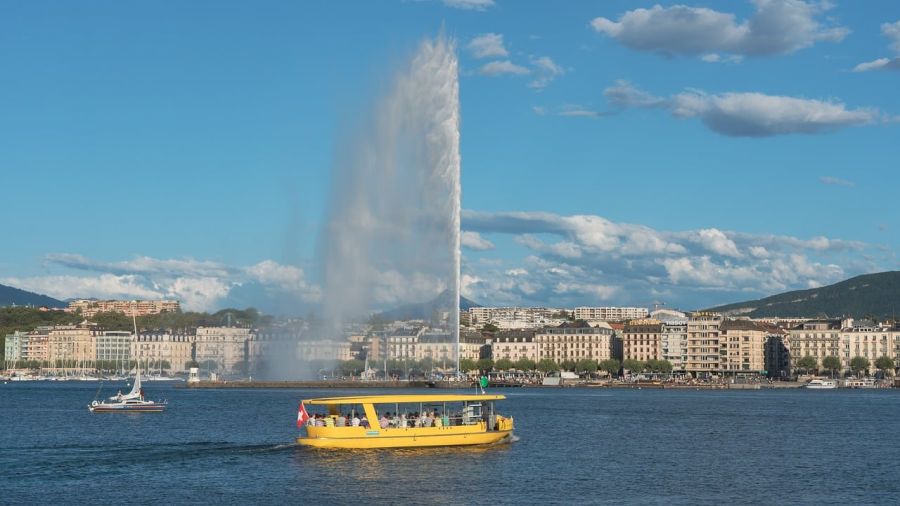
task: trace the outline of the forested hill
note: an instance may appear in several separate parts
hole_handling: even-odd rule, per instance
[[[790,316],[805,317],[855,317],[872,316],[878,319],[891,319],[900,315],[900,271],[885,272],[858,276],[832,285],[811,289],[793,291],[756,300],[747,301],[710,308],[710,310],[732,315],[740,315],[753,317]]]
[[[34,306],[39,307],[43,306],[55,308],[61,308],[66,307],[66,303],[62,301],[43,295],[0,284],[0,306]]]

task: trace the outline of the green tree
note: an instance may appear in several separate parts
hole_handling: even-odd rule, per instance
[[[572,360],[565,360],[560,363],[560,366],[561,370],[566,371],[574,371],[576,366],[576,362]]]
[[[498,326],[490,322],[485,324],[482,327],[482,331],[489,332],[495,332],[499,330]]]
[[[466,373],[477,369],[478,367],[477,362],[471,359],[463,358],[465,359],[460,359],[459,364],[459,368],[461,372]]]
[[[362,373],[365,367],[365,363],[363,361],[356,359],[349,360],[343,361],[339,364],[338,368],[342,375],[347,376],[356,376]]]
[[[485,358],[477,361],[477,369],[481,371],[491,371],[494,367],[494,360]]]
[[[855,373],[853,374],[858,374],[863,371],[867,371],[870,365],[869,359],[861,356],[857,356],[851,359],[850,364],[851,370]]]
[[[835,371],[841,368],[841,362],[839,358],[835,356],[826,356],[821,363],[823,367],[831,372],[831,377],[834,378]]]
[[[527,358],[522,358],[515,362],[515,368],[520,371],[529,372],[535,370],[536,365],[535,361]]]
[[[806,355],[798,360],[797,365],[798,367],[808,374],[810,371],[815,370],[818,366],[817,359],[809,355]]]
[[[620,369],[621,365],[619,361],[615,359],[609,359],[599,362],[599,369],[606,372],[611,376],[617,376]]]
[[[882,372],[883,375],[892,375],[894,371],[895,364],[893,359],[888,356],[884,355],[875,360],[875,367]]]
[[[576,364],[575,370],[579,373],[595,373],[598,369],[598,365],[597,361],[589,359],[580,359]]]
[[[630,371],[632,373],[638,373],[643,372],[645,366],[644,362],[634,359],[625,359],[622,364],[623,369]]]
[[[504,358],[500,358],[502,359],[497,360],[495,364],[495,369],[502,371],[506,371],[510,370],[514,368],[514,363],[510,359]]]
[[[548,358],[546,358],[539,361],[536,366],[537,370],[546,375],[560,370],[560,366],[556,362]]]

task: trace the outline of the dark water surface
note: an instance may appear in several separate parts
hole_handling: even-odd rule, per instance
[[[90,414],[86,408],[98,385],[87,383],[0,383],[0,504],[158,503],[239,504],[257,503],[376,504],[651,504],[792,503],[815,504],[900,504],[900,466],[895,457],[900,446],[900,391],[688,391],[565,389],[514,389],[499,391],[510,398],[499,406],[516,420],[517,442],[492,447],[451,449],[341,451],[304,449],[294,444],[296,407],[300,398],[354,394],[359,392],[327,390],[190,390],[166,384],[147,383],[148,396],[169,399],[169,411],[163,414]],[[105,385],[105,393],[114,395],[117,385]],[[367,389],[364,394],[386,393]]]

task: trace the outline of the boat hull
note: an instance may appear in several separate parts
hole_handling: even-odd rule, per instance
[[[483,432],[431,434],[404,434],[392,435],[392,431],[376,430],[370,430],[378,434],[348,437],[301,437],[296,440],[299,445],[321,448],[360,449],[396,448],[440,447],[453,446],[486,445],[499,442],[511,436],[512,430]]]
[[[165,411],[166,405],[164,404],[152,404],[123,406],[99,404],[89,406],[89,410],[93,413],[160,413]]]

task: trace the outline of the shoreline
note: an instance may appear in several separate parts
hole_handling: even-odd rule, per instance
[[[238,380],[234,381],[205,381],[181,384],[178,388],[199,389],[343,389],[392,389],[415,388],[455,389],[468,389],[473,387],[475,383],[457,382],[400,381],[359,381],[337,380],[285,381],[257,381]],[[669,384],[647,383],[623,384],[594,384],[586,383],[555,385],[527,384],[492,384],[487,387],[493,389],[520,388],[605,388],[628,389],[689,390],[761,390],[801,388],[802,382],[782,382],[771,384]]]

